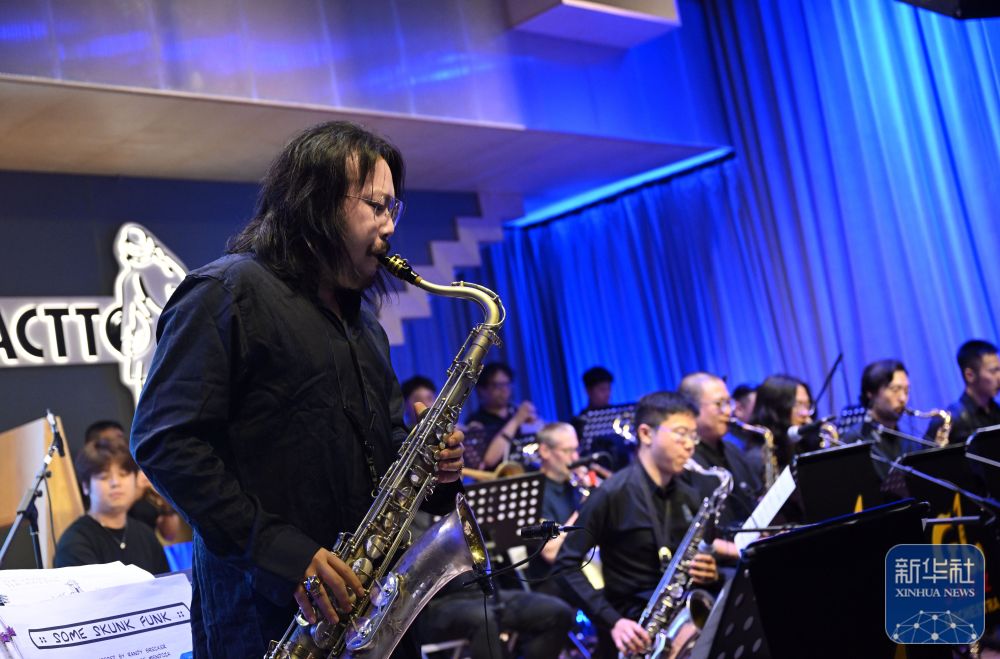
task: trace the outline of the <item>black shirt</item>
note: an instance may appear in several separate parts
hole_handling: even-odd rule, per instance
[[[167,573],[170,569],[164,551],[152,530],[145,524],[135,520],[127,521],[125,527],[118,529],[105,528],[95,519],[85,514],[73,522],[61,535],[56,548],[54,567],[61,567],[102,564],[118,561],[137,566],[153,574]],[[126,548],[120,547],[123,541]]]
[[[542,518],[546,520],[553,521],[564,524],[579,507],[581,498],[580,492],[568,482],[558,482],[546,477],[543,493]],[[548,575],[552,567],[540,555],[530,561],[526,572],[530,579],[541,579]],[[538,549],[536,545],[532,550]]]
[[[405,436],[400,388],[390,365],[387,336],[359,297],[340,300],[343,321],[312,298],[295,291],[248,254],[229,255],[189,274],[168,302],[157,327],[158,344],[135,416],[131,437],[133,454],[154,486],[174,505],[194,529],[192,629],[196,656],[259,656],[270,640],[280,638],[296,609],[292,595],[313,555],[322,547],[332,547],[340,531],[354,531],[373,501],[369,460],[378,476],[387,470]],[[460,485],[438,486],[430,510],[446,513]]]
[[[733,490],[725,502],[719,524],[722,527],[740,524],[749,517],[755,508],[762,489],[762,480],[739,447],[726,436],[719,440],[718,448],[703,440],[696,446],[693,458],[699,465],[707,468],[720,467],[729,471],[733,477]],[[691,472],[685,472],[681,477],[698,490],[703,497],[711,495],[721,483],[717,478],[700,476]]]
[[[959,400],[945,408],[951,414],[952,425],[949,437],[949,444],[964,443],[977,429],[996,425],[1000,425],[1000,407],[994,399],[989,400],[985,408],[979,406],[967,392],[963,392]],[[924,437],[933,441],[942,422],[939,417],[932,420]]]
[[[872,456],[879,456],[893,462],[904,454],[919,450],[921,446],[914,442],[897,436],[887,432],[880,432],[877,425],[867,414],[864,420],[849,427],[841,437],[841,442],[847,444],[862,441],[873,441]],[[891,468],[881,460],[873,458],[873,466],[880,479],[884,480]]]
[[[580,606],[591,619],[609,629],[622,617],[637,619],[662,576],[665,564],[660,555],[660,546],[674,550],[683,538],[701,502],[695,490],[675,477],[666,488],[657,488],[640,463],[636,462],[616,473],[593,492],[581,509],[577,524],[588,530],[569,533],[561,548],[554,567],[563,572],[558,578],[574,604]],[[597,592],[578,569],[596,543],[600,548],[605,589]]]

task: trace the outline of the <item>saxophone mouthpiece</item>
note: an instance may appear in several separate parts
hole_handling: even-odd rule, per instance
[[[391,274],[402,280],[414,285],[419,284],[421,277],[414,272],[406,260],[398,254],[390,256],[383,255],[378,257],[381,264],[389,270]]]

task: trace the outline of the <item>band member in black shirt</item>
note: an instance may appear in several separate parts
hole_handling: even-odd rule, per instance
[[[945,408],[951,414],[952,424],[948,443],[964,443],[972,433],[981,428],[1000,424],[1000,408],[995,399],[1000,391],[1000,360],[997,347],[993,344],[982,340],[970,340],[961,346],[957,355],[957,360],[965,385],[965,389],[959,400]],[[924,437],[933,441],[942,423],[941,419],[935,419],[928,428]]]
[[[372,311],[387,289],[380,263],[402,212],[403,159],[398,150],[383,139],[352,124],[332,121],[307,129],[291,141],[272,164],[261,188],[254,217],[230,244],[230,254],[189,274],[169,300],[157,327],[158,344],[134,420],[131,449],[150,480],[194,528],[192,627],[196,657],[259,657],[284,632],[298,607],[312,623],[321,616],[335,623],[362,585],[350,567],[330,551],[339,533],[354,531],[372,504],[373,496],[405,437],[400,387],[390,364],[388,340]],[[452,508],[462,465],[461,432],[447,436],[448,447],[435,453],[440,484],[424,507],[441,515]],[[303,583],[318,577],[328,588],[315,589],[313,607]],[[394,654],[416,651],[404,641]]]
[[[492,469],[500,463],[508,453],[514,438],[519,434],[523,425],[536,423],[538,419],[535,407],[531,401],[523,401],[515,407],[512,403],[513,370],[506,364],[501,362],[492,362],[485,365],[476,384],[476,392],[480,406],[467,420],[468,429],[480,431],[487,447],[482,451],[482,469]]]
[[[677,478],[692,455],[697,441],[696,411],[684,397],[672,392],[657,392],[643,397],[637,405],[634,418],[635,431],[639,444],[636,460],[627,468],[616,473],[591,495],[581,509],[577,524],[587,529],[569,534],[560,550],[555,565],[567,594],[598,626],[602,634],[602,656],[610,656],[609,640],[618,651],[640,652],[648,646],[650,639],[644,629],[636,622],[656,587],[666,566],[700,506],[701,498],[695,490]],[[600,547],[605,583],[603,591],[596,590],[578,569],[595,544]],[[708,584],[718,581],[718,569],[713,555],[698,553],[689,568],[695,584]]]

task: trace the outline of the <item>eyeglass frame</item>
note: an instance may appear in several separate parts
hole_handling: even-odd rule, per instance
[[[661,429],[665,431],[673,437],[674,441],[680,444],[684,442],[689,442],[695,447],[701,442],[701,438],[697,435],[697,430],[693,429],[686,433],[679,433],[676,429],[668,427],[661,423],[656,427],[655,432],[659,432]]]
[[[374,212],[376,218],[387,212],[394,228],[397,226],[405,208],[405,204],[402,200],[390,195],[384,195],[384,200],[380,201],[370,198],[358,195],[350,194],[345,194],[346,197],[357,199],[367,204]]]

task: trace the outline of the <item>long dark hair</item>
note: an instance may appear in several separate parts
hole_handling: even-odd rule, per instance
[[[354,182],[367,182],[379,158],[385,159],[391,172],[396,197],[403,195],[404,165],[401,152],[386,140],[352,123],[335,121],[313,126],[296,136],[272,162],[259,191],[254,217],[228,244],[228,253],[251,253],[279,277],[304,294],[315,298],[325,265],[334,276],[353,274],[353,266],[345,245],[346,220],[343,211],[343,202]],[[369,301],[380,303],[388,290],[386,275],[382,269],[370,289],[375,295]]]
[[[770,376],[756,388],[756,400],[750,423],[768,428],[772,431],[775,440],[777,457],[780,466],[786,466],[791,460],[792,448],[787,435],[792,411],[795,405],[798,386],[803,386],[809,394],[810,401],[812,401],[812,394],[806,383],[790,375],[779,374]],[[758,439],[754,434],[753,440],[756,444]]]

